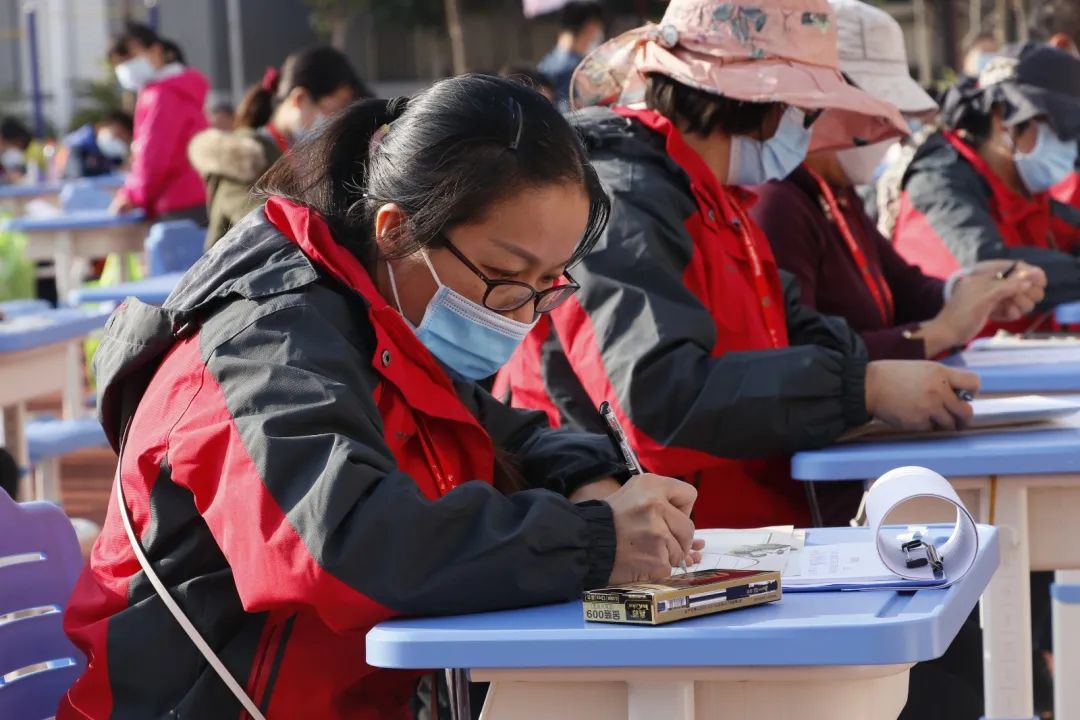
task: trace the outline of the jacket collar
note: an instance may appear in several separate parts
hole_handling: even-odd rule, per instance
[[[460,401],[452,380],[435,358],[419,340],[399,312],[388,304],[357,257],[334,239],[325,220],[316,211],[279,197],[268,198],[265,208],[266,217],[277,230],[292,241],[315,266],[361,296],[368,305],[377,344],[372,363],[377,372],[398,388],[408,399],[409,405],[427,414],[476,425],[475,420]],[[437,388],[418,381],[417,369]],[[447,392],[453,395],[453,401],[448,402]]]

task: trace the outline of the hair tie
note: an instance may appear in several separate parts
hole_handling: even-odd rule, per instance
[[[399,96],[392,99],[387,103],[386,112],[388,117],[391,122],[401,117],[407,109],[410,99],[408,96]]]
[[[265,91],[273,94],[277,92],[279,80],[280,80],[280,71],[275,67],[271,66],[266,69],[261,80],[261,88]]]

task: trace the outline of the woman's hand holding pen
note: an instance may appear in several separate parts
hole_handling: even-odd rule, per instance
[[[689,516],[697,496],[697,491],[692,485],[676,479],[650,474],[632,476],[629,481],[606,499],[612,510],[616,535],[616,554],[610,582],[614,584],[654,581],[670,577],[673,567],[684,562],[692,565],[700,561],[700,551],[704,542],[694,540],[694,526]]]

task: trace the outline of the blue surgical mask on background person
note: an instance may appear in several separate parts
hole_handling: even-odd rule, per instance
[[[413,329],[421,343],[454,375],[467,380],[476,381],[492,376],[505,364],[537,322],[521,323],[470,300],[442,283],[426,251],[421,251],[428,268],[439,287],[427,306],[421,324]],[[399,311],[401,307],[392,266],[387,263],[388,273]]]
[[[727,185],[756,185],[772,180],[784,179],[801,164],[805,158],[810,145],[811,133],[809,128],[805,127],[805,114],[799,108],[789,107],[784,111],[774,135],[764,142],[745,135],[733,135],[731,139]]]
[[[155,78],[156,70],[147,58],[142,55],[137,55],[115,66],[115,72],[118,82],[123,89],[132,92],[139,92]]]
[[[1067,141],[1060,138],[1046,122],[1038,122],[1037,138],[1035,146],[1027,153],[1017,152],[1014,156],[1014,162],[1023,185],[1033,194],[1044,192],[1062,181],[1072,172],[1077,160],[1078,150],[1078,139]]]

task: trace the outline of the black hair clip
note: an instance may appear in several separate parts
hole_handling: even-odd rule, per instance
[[[515,98],[511,98],[510,101],[512,115],[516,121],[516,134],[509,146],[510,150],[516,151],[519,147],[524,127],[524,115],[523,110],[520,104]]]

